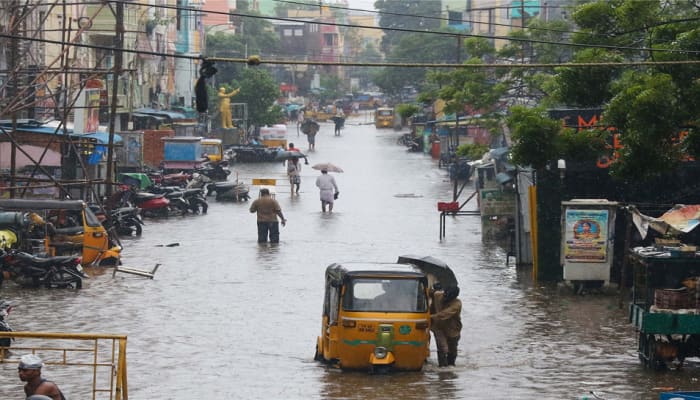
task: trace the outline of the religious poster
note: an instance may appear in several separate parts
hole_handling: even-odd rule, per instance
[[[100,88],[85,88],[80,94],[77,102],[80,106],[75,110],[74,125],[74,133],[79,134],[84,134],[97,132],[99,127],[100,95]]]
[[[565,236],[564,255],[566,260],[570,262],[579,262],[602,263],[607,262],[609,211],[602,209],[577,209],[567,208],[565,215]]]

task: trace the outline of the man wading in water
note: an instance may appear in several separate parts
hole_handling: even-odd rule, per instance
[[[18,372],[20,380],[26,383],[24,387],[25,394],[29,398],[35,395],[43,395],[54,400],[67,400],[54,382],[41,378],[41,369],[43,365],[41,358],[33,354],[28,354],[21,357],[18,368]]]

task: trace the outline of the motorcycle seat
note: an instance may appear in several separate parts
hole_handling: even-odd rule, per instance
[[[64,256],[59,256],[41,257],[27,253],[18,252],[13,255],[18,258],[31,263],[35,265],[44,266],[48,266],[52,265],[65,263],[75,259],[77,257],[76,255]]]
[[[182,191],[179,191],[175,192],[170,192],[165,194],[165,197],[169,199],[173,199],[182,197],[184,196],[184,192]]]
[[[137,192],[135,195],[136,199],[146,201],[144,200],[149,200],[157,198],[161,198],[165,196],[162,194],[156,194],[145,192]]]
[[[184,191],[184,195],[187,196],[195,195],[203,193],[203,190],[200,188],[189,188]]]

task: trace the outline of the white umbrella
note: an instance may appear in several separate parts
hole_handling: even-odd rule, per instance
[[[343,169],[331,163],[327,162],[326,163],[322,163],[316,164],[312,166],[312,169],[321,170],[325,170],[329,172],[335,172],[340,173],[344,172]]]

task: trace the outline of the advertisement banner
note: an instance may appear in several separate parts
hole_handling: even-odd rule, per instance
[[[609,211],[601,209],[577,209],[567,208],[565,215],[565,236],[564,255],[566,260],[570,262],[578,262],[605,263],[607,260],[608,246],[608,235]]]

